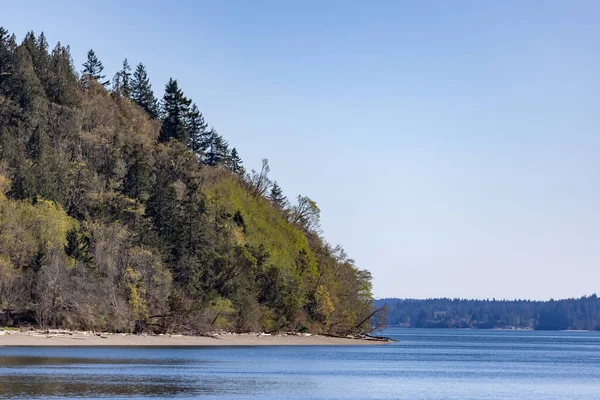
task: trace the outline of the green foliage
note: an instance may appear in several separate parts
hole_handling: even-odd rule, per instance
[[[188,113],[186,122],[189,128],[189,141],[188,146],[195,154],[201,154],[207,150],[209,143],[210,131],[207,131],[207,125],[202,114],[195,103],[194,103]]]
[[[162,104],[163,110],[163,120],[160,137],[161,142],[166,142],[172,139],[177,140],[183,143],[187,143],[190,139],[190,127],[187,120],[190,110],[191,100],[187,99],[179,87],[177,81],[171,78],[166,86]]]
[[[154,95],[144,64],[141,63],[136,66],[131,84],[131,98],[153,119],[157,119],[159,116],[159,109],[157,100]]]
[[[123,61],[122,68],[115,76],[116,84],[113,85],[113,92],[122,97],[130,98],[132,91],[132,77],[131,68],[126,57],[126,59]]]
[[[63,47],[59,41],[51,53],[48,83],[46,87],[46,93],[49,100],[61,106],[74,107],[78,105],[81,98],[77,77],[73,65],[69,47]]]
[[[400,299],[392,298],[375,300],[375,305],[379,307],[386,306],[388,310],[387,320],[389,324],[411,327],[444,328],[479,328],[484,329],[513,327],[523,329],[558,330],[565,329],[592,330],[600,328],[600,301],[594,293],[593,295],[559,300],[542,301],[485,299],[479,300],[442,298],[421,300],[413,299]]]
[[[207,142],[207,148],[203,162],[209,166],[216,166],[224,164],[228,161],[229,152],[228,148],[228,144],[226,140],[214,130],[211,130],[208,137]]]
[[[298,203],[291,208],[289,215],[290,222],[299,225],[308,231],[318,231],[320,227],[320,210],[317,205],[316,202],[305,196],[298,195]]]
[[[141,146],[136,146],[133,150],[131,156],[131,161],[127,167],[127,171],[123,181],[123,190],[126,195],[144,202],[148,199],[151,186],[151,181],[152,169],[148,162],[149,156]]]
[[[102,63],[98,58],[95,53],[91,48],[87,55],[87,61],[83,65],[84,68],[82,72],[83,76],[88,78],[96,80],[103,85],[106,86],[109,84],[109,81],[104,81],[105,75],[102,74],[104,67]]]
[[[0,31],[0,303],[9,311],[3,324],[22,323],[83,329],[103,329],[121,332],[201,332],[218,329],[245,331],[305,330],[341,334],[369,331],[374,320],[369,273],[356,268],[340,249],[332,249],[318,236],[319,209],[311,199],[300,196],[298,204],[290,209],[279,185],[270,186],[268,161],[263,159],[261,171],[245,174],[241,157],[216,130],[210,129],[198,107],[185,97],[173,78],[166,87],[161,118],[143,63],[131,74],[127,59],[115,77],[112,93],[106,91],[102,64],[90,50],[81,85],[74,70],[69,48],[59,44],[49,53],[45,36],[28,33],[20,46],[4,28]]]
[[[64,248],[66,255],[76,260],[85,261],[89,261],[88,255],[89,253],[90,240],[89,233],[80,227],[73,227],[67,232],[66,239],[66,244]]]
[[[272,208],[266,199],[250,195],[235,177],[225,176],[208,189],[209,204],[213,209],[220,208],[233,215],[239,210],[244,219],[247,229],[247,233],[244,237],[244,242],[253,245],[262,244],[269,253],[271,261],[282,266],[293,267],[299,251],[304,249],[310,254],[308,242],[300,230],[291,225],[279,214]]]
[[[69,217],[61,207],[50,201],[38,199],[34,203],[27,200],[10,200],[0,193],[0,254],[4,255],[14,268],[24,268],[32,265],[40,253],[47,253],[57,250],[62,251],[67,243],[67,232],[77,226],[76,221]]]
[[[275,206],[283,210],[286,209],[287,205],[287,197],[283,195],[283,192],[281,188],[276,181],[273,184],[268,198]]]
[[[228,158],[227,157],[227,162],[226,167],[234,173],[240,176],[244,176],[245,170],[243,166],[243,162],[239,155],[239,154],[236,148],[233,148]]]

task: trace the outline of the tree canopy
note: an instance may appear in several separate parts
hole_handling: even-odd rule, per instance
[[[127,59],[115,75],[109,92],[101,59],[90,49],[81,80],[74,69],[70,48],[59,43],[50,51],[45,36],[28,33],[21,44],[5,29],[0,27],[0,322],[6,325],[28,325],[127,332],[203,332],[221,329],[236,331],[308,331],[343,335],[368,332],[381,322],[381,311],[373,308],[370,273],[356,267],[340,248],[331,246],[319,235],[317,203],[302,195],[296,205],[288,204],[280,186],[271,184],[266,158],[260,171],[246,174],[239,152],[219,133],[208,125],[198,106],[184,94],[176,79],[169,79],[160,105],[156,100],[145,66],[140,62],[132,74]]]

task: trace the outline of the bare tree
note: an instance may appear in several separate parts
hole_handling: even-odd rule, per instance
[[[268,159],[264,158],[266,159],[262,159],[262,166],[260,172],[257,172],[253,169],[250,174],[247,174],[246,178],[250,186],[252,193],[257,196],[265,196],[272,183],[268,176],[269,171],[270,173],[270,168],[268,164]]]
[[[51,251],[46,257],[44,264],[38,273],[35,289],[35,300],[36,318],[41,326],[59,326],[62,322],[63,313],[65,309],[66,299],[68,295],[66,288],[69,279],[64,256],[58,251]]]

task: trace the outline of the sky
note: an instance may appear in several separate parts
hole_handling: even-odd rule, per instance
[[[58,41],[70,45],[78,69],[92,47],[111,78],[126,56],[131,64],[145,63],[156,94],[160,96],[169,77],[176,78],[185,94],[196,102],[208,121],[239,151],[247,168],[259,168],[261,158],[268,158],[272,175],[290,199],[300,194],[313,198],[321,209],[322,228],[327,242],[342,245],[360,268],[371,270],[375,297],[428,298],[432,297],[556,299],[600,292],[600,3],[595,1],[302,1],[33,1],[2,1],[0,24],[22,39],[27,30],[44,31],[52,47]]]

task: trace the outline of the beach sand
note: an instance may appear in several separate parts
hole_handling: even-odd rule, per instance
[[[340,338],[315,335],[271,335],[249,334],[223,334],[210,337],[202,336],[188,336],[174,335],[148,336],[124,334],[96,334],[84,332],[63,333],[15,332],[4,331],[0,336],[0,346],[257,346],[280,345],[369,345],[390,343],[386,341],[367,339]]]

